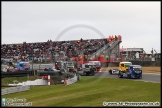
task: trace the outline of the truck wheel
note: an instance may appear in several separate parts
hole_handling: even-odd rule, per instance
[[[131,79],[131,74],[128,74],[128,78]]]
[[[123,75],[121,71],[119,71],[118,77],[121,78],[123,78]]]
[[[61,69],[60,71],[62,74],[66,73],[64,69]]]
[[[109,74],[112,74],[112,70],[109,70]]]
[[[86,76],[89,76],[89,72],[86,72]]]
[[[86,76],[87,75],[86,72],[83,72],[83,76]]]
[[[92,75],[95,75],[95,72],[93,70]]]

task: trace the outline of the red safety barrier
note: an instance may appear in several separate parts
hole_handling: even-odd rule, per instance
[[[43,79],[48,79],[48,78],[47,74],[46,76],[42,76]]]

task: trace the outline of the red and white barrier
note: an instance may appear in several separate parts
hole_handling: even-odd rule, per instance
[[[48,85],[50,85],[50,75],[48,75]]]

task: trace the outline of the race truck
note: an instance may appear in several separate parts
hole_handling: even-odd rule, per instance
[[[135,78],[142,78],[142,66],[140,65],[130,65],[129,64],[128,69],[126,72],[120,71],[119,70],[118,77],[121,78],[130,78],[128,79]]]
[[[119,73],[119,69],[110,69],[109,72],[109,74],[118,74]]]
[[[95,65],[96,67],[96,72],[101,72],[101,62],[99,61],[89,61],[89,63],[91,63]]]
[[[133,62],[120,62],[119,65],[119,69],[112,69],[108,70],[109,74],[118,74],[120,72],[118,71],[127,72],[128,70],[128,66],[133,64],[131,63]]]
[[[75,68],[74,67],[74,63],[71,61],[59,61],[55,62],[55,69],[59,70],[62,69],[63,69],[69,72],[76,72]]]
[[[78,66],[78,73],[81,75],[86,75],[84,76],[91,75],[95,75],[96,71],[96,66],[95,65],[90,63],[85,63],[87,64],[81,64],[79,68]]]
[[[4,71],[6,68],[7,72],[13,72],[26,71],[30,70],[30,66],[29,62],[27,62],[21,61],[23,62],[19,62],[18,61],[17,66],[9,65],[8,67],[6,64],[5,68],[3,65]]]
[[[17,69],[21,71],[28,70],[30,70],[30,64],[31,63],[27,62],[21,61],[23,62],[18,62],[17,65]]]
[[[65,62],[66,67],[68,72],[72,72],[76,73],[76,71],[74,67],[74,63],[72,62]]]

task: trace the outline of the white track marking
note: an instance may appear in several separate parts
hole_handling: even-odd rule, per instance
[[[136,81],[140,81],[147,82],[158,83],[162,83],[160,82],[151,81],[139,80],[133,80]]]

